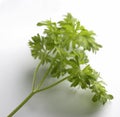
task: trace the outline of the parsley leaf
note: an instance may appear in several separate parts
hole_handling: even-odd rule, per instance
[[[108,94],[102,82],[99,82],[99,80],[100,74],[96,71],[89,65],[89,60],[86,51],[91,51],[95,54],[102,46],[95,41],[95,33],[92,31],[87,30],[85,27],[80,24],[80,21],[75,18],[69,13],[64,17],[64,19],[58,22],[53,22],[50,20],[43,21],[38,23],[37,25],[40,26],[45,26],[43,34],[41,36],[38,34],[32,38],[29,42],[31,49],[32,56],[36,59],[36,58],[40,59],[41,62],[42,60],[42,64],[49,63],[50,66],[51,64],[51,68],[50,73],[52,77],[59,78],[66,76],[67,76],[67,80],[71,82],[71,87],[75,87],[79,86],[83,89],[89,88],[95,95],[94,95],[92,99],[94,102],[99,101],[100,101],[104,104],[107,100],[111,100],[113,98],[112,95]]]

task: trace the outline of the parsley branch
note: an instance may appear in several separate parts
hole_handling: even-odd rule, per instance
[[[36,89],[35,88],[36,82],[36,78],[38,77],[36,77],[39,69],[42,63],[42,61],[40,61],[35,70],[33,76],[33,77],[32,90]]]
[[[110,94],[108,94],[103,82],[104,81],[100,81],[100,75],[97,71],[93,69],[89,63],[89,60],[86,52],[91,52],[96,53],[102,46],[95,41],[95,33],[92,31],[87,30],[85,27],[80,24],[80,21],[75,18],[69,13],[64,17],[64,19],[58,22],[53,22],[50,20],[43,21],[38,23],[37,26],[44,26],[44,30],[42,35],[38,34],[32,37],[33,38],[29,41],[29,45],[31,49],[31,53],[34,58],[40,60],[39,64],[37,66],[33,75],[32,91],[18,107],[11,112],[8,116],[8,117],[12,117],[32,96],[37,93],[46,90],[53,87],[66,80],[70,82],[71,83],[71,87],[76,87],[80,86],[83,89],[90,89],[93,94],[92,101],[95,102],[100,102],[104,105],[108,100],[112,100],[113,96]],[[58,79],[58,81],[54,83],[43,88],[41,88],[43,84],[48,76],[48,75],[52,75],[50,76]],[[38,74],[39,68],[43,65],[49,65],[43,77],[38,82],[37,72]]]
[[[49,89],[53,87],[66,80],[68,77],[66,77],[62,79],[48,86],[41,89],[35,91],[36,93],[39,92]]]
[[[51,65],[47,71],[44,75],[40,82],[38,84],[37,89],[41,89],[40,88],[44,82],[50,72],[52,65],[51,63]]]

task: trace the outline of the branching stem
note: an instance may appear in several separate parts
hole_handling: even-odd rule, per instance
[[[12,117],[22,106],[30,100],[32,96],[39,92],[41,92],[48,89],[53,87],[67,79],[67,77],[64,78],[46,87],[45,88],[34,91],[31,92],[19,105],[6,117]]]
[[[46,90],[55,86],[67,79],[67,77],[66,77],[62,79],[46,87],[38,90],[36,90],[36,92],[40,92]]]
[[[64,78],[48,86],[41,89],[40,88],[44,82],[48,75],[52,67],[52,63],[49,68],[45,74],[42,79],[38,84],[38,87],[37,88],[35,87],[36,85],[37,74],[40,67],[42,63],[41,61],[40,61],[36,68],[34,72],[33,79],[32,87],[32,91],[18,106],[6,117],[12,117],[24,104],[28,102],[28,100],[30,100],[33,95],[39,92],[46,90],[55,86],[63,81],[67,79],[67,77]]]

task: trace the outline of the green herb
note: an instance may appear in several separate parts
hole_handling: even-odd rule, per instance
[[[35,70],[33,77],[32,91],[31,92],[25,100],[15,109],[8,115],[8,117],[12,117],[32,96],[37,93],[48,89],[57,85],[62,82],[66,80],[70,82],[71,83],[71,87],[76,87],[80,86],[83,89],[90,89],[93,94],[94,94],[92,100],[94,102],[100,101],[104,104],[109,100],[113,99],[113,96],[107,93],[106,89],[105,89],[103,81],[100,80],[100,74],[96,71],[90,66],[88,57],[86,53],[87,51],[91,51],[95,53],[102,47],[101,45],[95,42],[95,33],[92,31],[87,30],[85,27],[80,24],[80,22],[69,13],[64,17],[64,19],[56,23],[51,21],[52,20],[48,20],[41,22],[38,23],[37,26],[44,26],[44,30],[43,34],[37,34],[37,35],[32,37],[32,38],[29,42],[29,47],[30,45],[32,55],[35,59],[39,59],[40,61],[38,65]],[[43,84],[48,76],[50,74],[53,78],[57,78],[58,81],[52,84],[45,87],[43,87]],[[38,81],[37,72],[38,74],[39,68],[43,65],[47,65],[48,67],[44,75],[40,80],[38,83]]]

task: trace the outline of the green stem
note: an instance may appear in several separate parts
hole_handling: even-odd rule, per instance
[[[42,61],[40,61],[35,70],[33,76],[33,77],[32,90],[34,90],[35,86],[37,73],[42,63]]]
[[[39,90],[33,91],[35,92],[32,91],[20,104],[6,117],[12,117],[22,106],[28,102],[28,100],[30,100],[33,95],[37,93],[48,89],[53,87],[67,79],[69,77],[66,77],[62,79],[44,88]]]
[[[66,77],[62,79],[46,87],[35,91],[37,92],[35,93],[40,92],[46,90],[53,87],[67,79],[69,77]]]
[[[36,92],[31,92],[19,105],[6,117],[11,117],[24,105],[27,101],[28,103],[28,101],[35,93]]]
[[[39,84],[38,82],[38,86],[37,89],[41,89],[40,88],[47,77],[50,72],[50,71],[52,67],[52,63],[49,68],[41,80]]]

